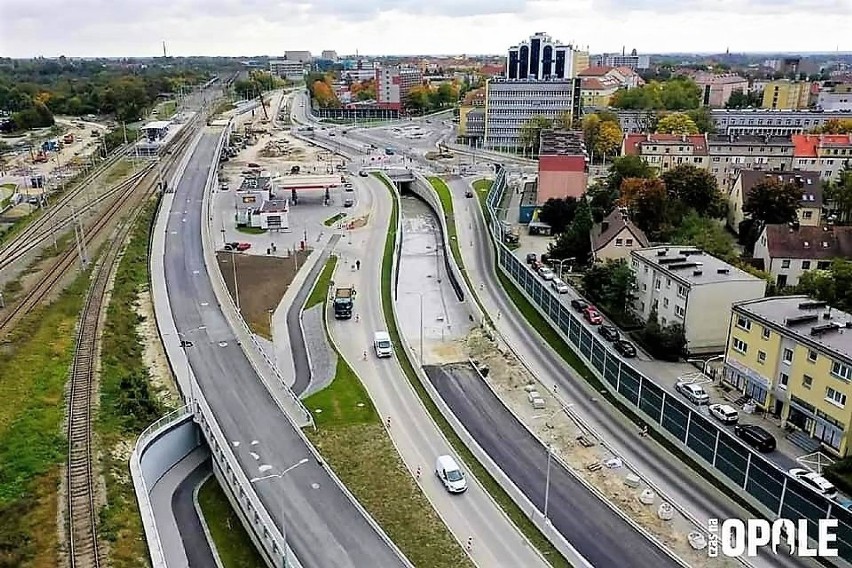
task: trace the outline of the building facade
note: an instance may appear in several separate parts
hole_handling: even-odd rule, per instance
[[[709,134],[708,145],[710,171],[714,176],[720,189],[728,193],[742,170],[775,171],[787,172],[793,169],[794,145],[790,136],[724,135]]]
[[[829,270],[832,260],[839,258],[852,258],[852,226],[807,226],[792,224],[794,225],[766,225],[754,246],[753,258],[761,260],[765,271],[770,273],[779,288],[797,285],[802,275],[811,270]]]
[[[585,193],[588,180],[588,157],[581,133],[568,130],[543,129],[540,134],[538,167],[537,205],[543,205],[548,199],[581,198]]]
[[[740,225],[747,217],[743,210],[744,206],[752,190],[759,184],[763,182],[776,180],[784,185],[791,184],[799,188],[802,196],[798,211],[798,219],[800,224],[806,226],[815,226],[820,224],[823,201],[823,191],[818,174],[813,172],[773,172],[749,170],[741,170],[728,195],[728,226],[734,233],[738,233]]]
[[[643,134],[626,134],[623,141],[622,155],[636,155],[642,157],[648,164],[661,173],[679,165],[686,164],[705,169],[708,167],[708,149],[706,135]]]
[[[507,56],[505,77],[509,79],[569,79],[577,75],[574,67],[575,61],[574,48],[570,45],[565,45],[558,41],[554,40],[548,35],[540,32],[533,35],[527,40],[509,48]]]
[[[422,80],[422,75],[419,69],[402,67],[381,67],[375,70],[377,101],[379,108],[383,108],[400,111],[404,108],[405,100],[412,88],[421,84]]]
[[[616,208],[600,223],[594,225],[591,231],[591,238],[593,261],[600,262],[611,260],[619,260],[623,259],[629,261],[631,251],[646,248],[649,244],[647,237],[630,219],[626,211]]]
[[[852,83],[847,83],[843,84],[838,84],[831,87],[823,87],[818,93],[816,105],[819,109],[833,111],[852,111]]]
[[[656,312],[661,325],[679,324],[684,327],[688,354],[723,353],[726,345],[730,310],[734,303],[765,297],[766,281],[751,275],[713,256],[691,247],[672,245],[664,245],[630,251],[630,262],[637,284],[634,312],[643,322],[647,322],[652,312]]]
[[[852,376],[852,315],[832,308],[824,302],[813,301],[806,296],[781,296],[743,302],[732,306],[722,380],[752,399],[759,407],[780,418],[783,425],[797,429],[818,441],[822,449],[841,457],[848,455],[852,406],[850,383]]]
[[[764,88],[762,104],[763,109],[796,110],[807,109],[810,95],[811,83],[802,81],[791,81],[786,79],[768,82]]]
[[[742,109],[713,109],[712,114],[717,134],[729,135],[733,134],[746,135],[769,135],[778,136],[804,133],[822,125],[827,121],[833,118],[848,118],[848,114],[836,112],[823,112],[803,110],[798,111],[788,110]]]
[[[594,55],[590,59],[590,64],[593,66],[628,67],[634,70],[647,70],[650,66],[650,58],[646,55],[638,55],[634,48],[630,54],[622,53],[621,54],[615,53]]]
[[[336,62],[338,60],[338,56],[335,50],[323,50],[321,54],[321,58],[325,60],[334,61]]]
[[[578,116],[580,111],[581,92],[579,79],[528,80],[516,80],[501,78],[492,78],[486,84],[486,102],[484,147],[490,149],[523,150],[522,129],[533,117],[543,117],[555,121]]]
[[[693,78],[701,90],[701,105],[716,108],[721,108],[725,106],[732,95],[736,92],[747,92],[749,84],[747,79],[735,74],[725,74],[719,75],[707,73],[699,73]]]
[[[821,134],[817,135],[795,135],[791,137],[794,147],[793,169],[808,172],[817,172],[823,181],[836,181],[844,167],[852,167],[852,133],[848,134],[834,135]]]
[[[279,60],[270,60],[269,63],[270,73],[275,76],[290,81],[299,81],[304,79],[305,69],[304,64],[297,61]]]
[[[285,51],[285,60],[303,63],[309,63],[313,61],[313,57],[310,51]]]

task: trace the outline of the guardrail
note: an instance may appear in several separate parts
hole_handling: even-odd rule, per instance
[[[700,464],[733,491],[741,495],[768,518],[807,519],[811,536],[817,534],[817,520],[833,518],[838,520],[837,545],[840,556],[847,561],[852,560],[852,513],[794,480],[778,467],[747,447],[736,438],[673,396],[618,356],[609,345],[587,330],[574,312],[564,306],[557,296],[518,259],[502,242],[504,228],[497,213],[500,201],[506,188],[506,170],[500,167],[486,199],[486,220],[496,252],[497,265],[605,386],[610,394],[642,418],[652,428]]]

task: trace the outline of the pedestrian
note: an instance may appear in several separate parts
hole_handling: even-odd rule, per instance
[[[360,270],[360,264],[361,266],[360,260],[356,260],[356,270]]]

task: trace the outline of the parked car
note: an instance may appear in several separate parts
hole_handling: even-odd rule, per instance
[[[757,450],[765,453],[773,451],[777,444],[775,438],[766,430],[759,426],[747,424],[737,424],[734,428],[734,432],[736,436]]]
[[[688,383],[680,381],[676,383],[676,390],[682,394],[691,402],[696,405],[709,404],[709,396],[700,385],[692,383]]]
[[[637,356],[637,351],[634,345],[628,341],[621,339],[614,341],[614,347],[623,357],[628,358],[633,358]]]
[[[568,293],[570,289],[566,283],[558,278],[554,278],[551,282],[551,286],[557,293],[562,294]]]
[[[261,168],[260,164],[252,162],[251,162],[247,164],[249,168]]]
[[[615,327],[607,325],[603,325],[598,328],[598,333],[606,340],[611,342],[615,342],[620,340],[620,335],[618,331]],[[573,300],[572,303],[573,306]]]
[[[590,305],[582,299],[572,299],[570,304],[573,309],[578,312],[583,312]]]
[[[734,424],[738,422],[738,412],[732,406],[725,404],[711,404],[708,408],[711,415],[722,423],[725,424]]]
[[[329,132],[328,135],[332,137],[336,136],[335,132]]]
[[[525,260],[527,264],[532,264],[532,263],[537,261],[537,257],[536,253],[527,253]]]
[[[360,171],[359,172],[359,176],[362,177],[368,177],[369,175],[367,171],[362,170]]]
[[[241,242],[237,244],[236,249],[238,251],[245,251],[251,248],[251,243]]]
[[[543,280],[548,281],[555,279],[555,274],[550,268],[542,267],[537,270],[539,274]]]
[[[229,242],[224,245],[224,250],[229,251],[236,250],[240,243],[238,242]]]
[[[602,324],[603,320],[601,315],[594,306],[587,306],[583,311],[583,315],[586,320],[590,323],[594,325],[598,325]]]
[[[831,499],[837,496],[837,490],[835,486],[824,477],[815,472],[801,468],[793,468],[788,471],[790,476],[800,481],[815,491]]]
[[[352,197],[348,197],[344,199],[343,206],[346,207],[352,207],[354,204],[354,200]]]
[[[354,191],[354,188],[352,183],[347,183],[349,182],[345,183],[344,183],[343,187],[346,192],[350,192]]]

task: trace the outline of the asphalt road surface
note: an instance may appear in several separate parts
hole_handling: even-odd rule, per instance
[[[212,474],[212,466],[209,458],[194,469],[177,488],[172,498],[172,508],[190,568],[205,568],[215,566],[215,558],[202,526],[194,500],[194,490]]]
[[[259,475],[259,464],[270,464],[277,472],[313,454],[283,414],[255,373],[219,307],[203,260],[202,241],[202,194],[211,165],[216,163],[215,149],[221,129],[207,127],[177,188],[166,236],[164,271],[177,330],[187,333],[202,326],[206,328],[192,333],[194,346],[188,349],[190,364],[204,395],[248,476]],[[256,487],[257,493],[275,522],[284,524],[289,545],[305,568],[351,568],[400,566],[405,564],[334,483],[323,465],[312,460],[279,479],[261,482]]]

